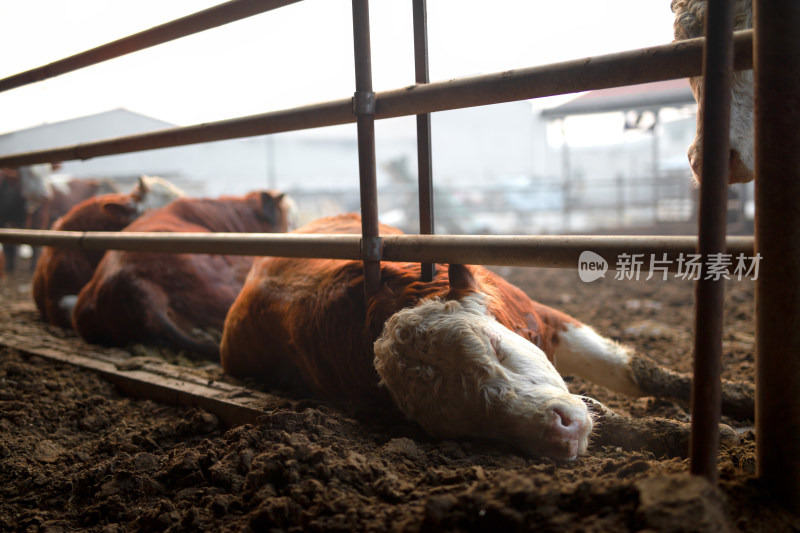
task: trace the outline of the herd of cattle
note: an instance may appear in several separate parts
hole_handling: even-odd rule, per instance
[[[43,319],[59,326],[73,328],[88,342],[120,347],[134,342],[155,343],[207,358],[219,358],[223,369],[232,376],[260,379],[268,384],[369,408],[397,409],[436,438],[480,437],[503,441],[527,453],[571,460],[584,452],[594,423],[584,398],[571,394],[559,373],[577,375],[626,395],[641,396],[649,392],[636,370],[644,358],[571,317],[530,299],[524,292],[491,271],[478,266],[438,265],[434,281],[423,282],[418,264],[382,262],[380,291],[368,297],[363,292],[363,269],[359,261],[111,251],[105,253],[46,248],[34,265],[33,296]],[[288,232],[294,203],[278,191],[258,191],[242,197],[188,198],[163,179],[143,177],[130,193],[101,193],[99,183],[74,181],[58,194],[37,181],[48,169],[27,173],[4,168],[0,173],[0,226],[48,228],[76,231]],[[752,180],[752,73],[743,73],[735,81],[731,181]],[[673,0],[676,39],[695,37],[701,31],[705,7],[704,0]],[[316,220],[294,232],[326,234],[361,233],[360,216],[347,214]],[[737,0],[737,28],[751,25],[750,0]],[[702,124],[698,122],[698,137],[689,152],[692,169],[699,169]],[[6,246],[7,269],[14,269],[15,252]],[[701,80],[692,80],[695,95],[703,93]],[[382,235],[401,233],[396,228],[381,226]]]
[[[33,297],[43,320],[73,329],[88,342],[123,347],[132,343],[159,344],[203,358],[216,358],[231,376],[260,379],[268,385],[369,408],[397,409],[436,438],[480,437],[504,441],[529,454],[571,459],[584,452],[594,424],[583,398],[570,393],[559,372],[583,377],[626,395],[645,396],[633,368],[633,351],[600,335],[580,321],[530,299],[524,292],[491,271],[478,266],[438,265],[434,281],[422,282],[419,264],[382,262],[381,289],[367,299],[363,290],[363,273],[360,261],[118,251],[96,252],[46,247],[34,266]],[[287,232],[294,216],[292,199],[277,191],[256,191],[241,197],[189,198],[163,179],[143,176],[130,193],[108,193],[84,199],[51,224],[53,229],[74,231],[171,232]],[[293,231],[300,233],[357,234],[361,231],[360,217],[354,213],[320,219]],[[396,228],[381,226],[381,234],[400,234]]]

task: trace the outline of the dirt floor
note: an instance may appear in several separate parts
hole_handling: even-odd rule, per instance
[[[5,531],[323,531],[660,531],[737,531],[760,532],[800,531],[800,518],[783,510],[754,482],[755,454],[752,420],[723,420],[740,431],[741,443],[719,452],[720,487],[688,474],[689,462],[684,456],[666,457],[647,451],[594,443],[587,454],[570,463],[531,458],[482,442],[435,442],[411,424],[367,417],[315,400],[275,396],[260,424],[224,428],[212,413],[128,398],[95,374],[0,346],[0,530]],[[497,269],[534,298],[573,315],[661,363],[683,372],[691,370],[692,282],[680,280],[618,281],[612,275],[592,283],[581,283],[576,272],[541,269]],[[727,284],[724,341],[726,378],[753,381],[753,282],[733,280]],[[30,278],[25,264],[22,271],[0,282],[0,334],[35,325],[48,342],[78,342],[72,332],[40,324],[30,301]],[[590,395],[624,415],[689,420],[686,407],[653,398],[627,399],[577,379],[568,379],[572,392]]]

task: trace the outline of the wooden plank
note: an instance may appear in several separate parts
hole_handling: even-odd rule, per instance
[[[167,404],[201,408],[216,415],[224,426],[258,422],[259,417],[266,415],[272,408],[285,403],[285,399],[237,385],[211,379],[200,371],[167,363],[154,357],[133,357],[127,351],[111,348],[98,348],[85,344],[81,339],[68,337],[63,339],[48,335],[46,324],[37,325],[12,333],[0,333],[0,344],[15,349],[24,354],[38,356],[49,360],[74,366],[97,373],[118,387],[123,394]]]

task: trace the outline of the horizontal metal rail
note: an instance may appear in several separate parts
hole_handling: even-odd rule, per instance
[[[376,93],[375,119],[382,119],[557,95],[604,88],[695,76],[702,74],[702,51],[704,39],[693,39],[647,48],[540,66],[412,86]],[[356,121],[351,97],[338,100],[243,117],[49,149],[0,156],[0,167],[12,167],[45,162],[83,160],[95,157],[253,136],[352,123]],[[735,34],[735,68],[752,69],[752,29]]]
[[[536,236],[504,235],[383,235],[382,261],[548,267],[553,268],[577,268],[580,255],[583,251],[592,251],[605,259],[610,270],[614,270],[621,254],[643,254],[643,272],[649,265],[650,253],[659,262],[666,258],[668,269],[675,271],[680,253],[686,257],[697,252],[697,238],[692,236],[564,236],[558,235]],[[196,253],[361,260],[361,235],[240,233],[76,232],[0,229],[0,242],[62,247],[79,250],[103,250],[108,249],[165,253]],[[749,258],[754,254],[753,237],[737,236],[727,238],[727,251],[734,259],[741,254]]]
[[[0,79],[0,92],[12,89],[54,77],[167,42],[217,27],[291,4],[301,0],[232,0],[227,2],[181,18],[156,26],[149,29],[33,69]]]

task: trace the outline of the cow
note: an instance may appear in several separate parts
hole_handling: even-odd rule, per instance
[[[22,193],[22,186],[18,170],[9,168],[0,168],[0,228],[26,228],[27,214],[25,199]],[[5,265],[6,271],[10,273],[16,269],[16,245],[5,244],[4,253],[6,258]]]
[[[0,168],[0,227],[35,229],[45,229],[49,226],[50,218],[50,212],[53,190],[50,179],[52,170],[59,167],[59,164],[44,163],[14,168]],[[13,272],[16,267],[17,246],[8,244],[5,249],[7,260],[6,267],[8,272]],[[34,248],[34,254],[31,269],[38,255],[38,248]]]
[[[88,342],[114,346],[124,346],[134,343],[156,344],[202,357],[219,359],[218,341],[214,338],[222,329],[228,308],[238,294],[252,262],[252,257],[228,255],[188,254],[167,254],[119,251],[108,251],[98,265],[92,278],[80,292],[73,313],[73,327]],[[277,191],[256,191],[241,197],[225,196],[215,199],[181,198],[164,207],[145,214],[126,227],[122,232],[285,232],[293,215],[293,203],[289,197]]]
[[[45,247],[35,266],[32,284],[33,297],[42,318],[52,324],[67,328],[71,327],[71,316],[79,291],[91,278],[105,251],[79,250]],[[120,231],[147,210],[161,207],[182,196],[182,191],[161,177],[141,176],[130,194],[112,193],[88,197],[55,221],[51,229],[63,231]],[[96,192],[100,185],[83,182],[70,189],[81,195]]]
[[[754,180],[754,87],[752,70],[734,71],[732,82],[732,95],[730,121],[730,148],[729,183],[748,182]],[[675,39],[679,40],[703,37],[707,0],[672,0],[671,8],[675,15],[673,26]],[[702,100],[704,89],[704,81],[702,76],[689,78],[691,88],[698,105],[696,136],[688,150],[689,163],[695,180],[699,182],[702,157],[703,124],[702,119]],[[751,0],[735,0],[734,9],[734,30],[752,29],[753,21]]]
[[[645,395],[634,378],[631,350],[600,335],[574,318],[530,299],[525,293],[485,267],[440,264],[433,282],[421,282],[419,264],[381,262],[381,288],[367,300],[363,292],[363,269],[360,261],[266,257],[255,260],[244,286],[227,314],[220,346],[220,360],[224,371],[232,376],[258,379],[273,387],[288,389],[367,408],[398,409],[436,438],[483,437],[507,442],[527,453],[571,460],[585,451],[594,421],[579,396],[570,394],[554,363],[565,373],[581,376],[626,395]],[[360,216],[351,214],[319,219],[296,231],[300,233],[361,233]],[[381,235],[400,234],[400,230],[381,224]]]
[[[54,182],[51,178],[52,171],[60,168],[60,164],[42,164],[23,167],[17,169],[7,168],[0,169],[0,227],[32,229],[49,229],[54,222],[83,200],[101,194],[117,192],[115,185],[107,180],[85,179],[74,178],[62,183]],[[6,245],[6,251],[8,258],[7,267],[9,271],[14,271],[16,266],[17,245]],[[34,246],[34,254],[30,265],[33,270],[39,256],[39,248]]]
[[[66,181],[52,182],[52,194],[49,207],[49,219],[44,227],[51,227],[54,222],[75,206],[87,199],[102,195],[121,192],[113,181],[102,179],[91,179],[73,178]]]

